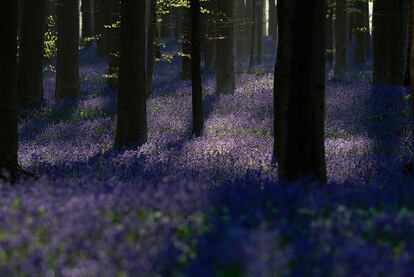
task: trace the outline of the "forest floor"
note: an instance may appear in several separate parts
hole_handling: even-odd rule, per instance
[[[52,72],[45,73],[46,106],[34,115],[20,122],[20,163],[24,168],[44,176],[35,182],[29,180],[14,187],[1,186],[0,213],[0,274],[60,276],[218,276],[333,275],[337,276],[406,275],[414,273],[414,189],[412,172],[403,172],[413,157],[413,135],[408,93],[405,89],[390,87],[371,89],[368,70],[351,72],[344,81],[328,81],[326,96],[326,156],[329,184],[322,187],[316,184],[279,184],[276,179],[277,169],[271,166],[273,105],[272,92],[273,81],[272,58],[265,56],[266,63],[250,74],[243,63],[237,65],[236,92],[231,95],[216,95],[214,77],[207,74],[204,82],[205,128],[202,138],[191,138],[191,83],[180,79],[180,62],[158,63],[154,80],[154,91],[148,102],[149,141],[138,150],[113,150],[116,116],[116,91],[105,86],[106,62],[94,58],[93,48],[81,52],[81,77],[82,97],[77,103],[58,103],[53,100],[54,78]]]

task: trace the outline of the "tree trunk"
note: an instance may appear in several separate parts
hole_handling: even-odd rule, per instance
[[[216,42],[217,51],[216,72],[217,92],[221,93],[233,93],[235,88],[234,66],[233,45],[233,0],[228,0],[226,1],[218,1],[218,11],[222,13],[221,24],[219,25],[221,38]]]
[[[256,0],[248,0],[250,3],[251,17],[250,22],[251,20],[250,42],[249,61],[249,72],[252,73],[253,68],[255,64],[255,54],[257,45],[256,44],[255,35],[257,27],[257,14],[256,10],[257,6],[256,4]]]
[[[77,0],[59,0],[57,7],[57,28],[58,32],[57,45],[57,55],[56,78],[56,97],[61,99],[64,98],[77,98],[80,94],[79,69],[79,8]]]
[[[130,147],[135,147],[143,145],[147,139],[147,125],[146,104],[145,81],[145,13],[145,1],[139,0],[132,0],[128,1],[123,1],[121,5],[121,41],[120,64],[119,88],[117,114],[117,127],[116,132],[115,145],[119,147],[125,146]]]
[[[326,179],[324,140],[324,101],[325,79],[325,35],[326,25],[325,0],[302,1],[298,0],[278,0],[279,34],[279,41],[278,56],[275,73],[275,118],[281,125],[274,129],[279,131],[275,136],[275,145],[279,144],[278,156],[279,169],[278,174],[280,179],[293,181],[305,176],[313,177],[325,183]]]
[[[376,0],[374,3],[373,26],[374,57],[373,78],[373,83],[376,85],[395,85],[399,86],[404,84],[405,66],[405,47],[404,4],[404,0],[397,0],[393,1],[383,0]]]
[[[268,0],[269,2],[269,34],[275,41],[277,38],[277,26],[278,28],[277,19],[277,7],[275,3],[275,0]]]
[[[255,64],[258,65],[262,63],[262,55],[263,57],[262,51],[263,29],[264,23],[263,0],[256,0],[256,6],[255,10],[257,14],[256,17],[256,35],[255,39],[256,43]]]
[[[347,70],[347,49],[348,39],[347,41],[348,35],[347,29],[348,23],[348,19],[346,11],[346,0],[336,0],[336,14],[335,29],[336,37],[335,35],[336,47],[336,51],[335,74],[335,78],[340,79],[342,78],[344,74]]]
[[[34,107],[40,105],[43,100],[43,70],[44,58],[43,54],[44,46],[44,38],[46,22],[46,0],[25,0],[23,11],[22,29],[20,41],[19,54],[18,81],[18,93],[21,104],[24,108]]]
[[[358,0],[355,6],[356,10],[354,18],[355,20],[355,26],[354,31],[355,39],[355,43],[353,55],[353,61],[354,65],[361,65],[365,63],[365,31],[366,33],[365,26],[365,18],[364,14],[365,6],[365,0]]]
[[[107,85],[111,87],[115,87],[118,85],[119,65],[120,62],[119,57],[121,36],[120,31],[120,27],[116,26],[120,19],[120,2],[117,0],[110,0],[108,4],[110,4],[110,14],[109,18],[111,27],[108,30],[108,48],[109,52],[108,65],[108,71],[109,77],[107,80]]]
[[[372,39],[370,25],[370,19],[369,2],[367,1],[365,2],[364,3],[364,12],[363,10],[364,16],[364,28],[366,31],[364,36],[365,54],[366,58],[369,59],[372,57]]]
[[[182,79],[185,80],[190,80],[191,78],[191,57],[190,59],[191,53],[191,12],[189,8],[185,7],[184,6],[183,11],[184,16],[182,22],[183,26],[182,47],[183,56],[182,57]]]
[[[95,8],[95,13],[94,17],[95,23],[94,22],[95,28],[95,34],[97,37],[97,52],[99,57],[103,58],[107,58],[109,50],[108,49],[108,39],[107,30],[104,26],[110,24],[109,15],[108,4],[103,2],[106,0],[94,0]]]
[[[146,92],[147,96],[151,95],[152,91],[153,69],[154,69],[155,47],[155,39],[157,20],[157,0],[149,0],[150,4],[149,11],[150,14],[148,30],[147,51],[147,55],[146,78]]]
[[[412,109],[414,112],[414,26],[413,28],[414,20],[414,0],[411,0],[411,18],[408,20],[410,20],[411,32],[411,43],[410,64],[410,71],[409,69],[410,79],[409,77],[411,92]]]
[[[326,40],[326,50],[327,64],[332,65],[333,63],[333,55],[334,47],[333,28],[333,15],[334,17],[333,9],[329,7],[328,10],[326,24],[327,39]]]
[[[81,0],[82,23],[82,39],[87,40],[93,37],[95,32],[94,31],[94,0]],[[85,45],[89,46],[92,44],[88,41]]]
[[[193,116],[192,133],[195,137],[201,136],[203,128],[203,106],[202,89],[201,66],[200,41],[200,18],[201,14],[200,5],[200,0],[191,0],[191,64],[192,86],[192,112]]]
[[[2,7],[0,10],[0,32],[2,36],[2,43],[0,43],[0,93],[1,97],[0,104],[0,179],[7,180],[14,180],[16,176],[17,158],[18,139],[17,128],[17,93],[16,89],[17,65],[16,61],[17,55],[17,32],[18,26],[17,1],[13,0],[6,0],[2,2]]]

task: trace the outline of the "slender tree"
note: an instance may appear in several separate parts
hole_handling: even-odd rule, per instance
[[[348,67],[347,62],[347,57],[348,31],[347,33],[348,19],[346,10],[346,6],[347,0],[336,0],[336,9],[335,32],[336,52],[335,69],[335,78],[341,79],[346,71]]]
[[[97,36],[97,48],[98,56],[102,58],[108,57],[108,34],[107,36],[108,31],[105,25],[110,25],[109,12],[108,5],[104,1],[106,0],[94,0],[94,7],[95,5],[94,16],[95,36]]]
[[[365,61],[365,32],[367,31],[365,28],[365,14],[364,16],[366,1],[364,0],[358,0],[355,4],[356,11],[354,15],[354,20],[355,26],[354,30],[355,40],[355,44],[353,56],[353,63],[356,65],[360,65],[364,63]]]
[[[190,59],[191,53],[191,23],[192,25],[191,16],[191,12],[189,8],[187,7],[183,7],[183,22],[182,20],[183,27],[182,48],[183,55],[182,60],[182,78],[183,80],[187,80],[191,79],[191,57]]]
[[[200,35],[200,19],[201,15],[200,8],[200,0],[191,0],[191,58],[192,92],[192,111],[193,115],[192,134],[196,136],[201,136],[203,128],[203,108],[202,87],[201,70]]]
[[[18,26],[17,5],[17,1],[13,0],[3,0],[0,11],[0,32],[2,36],[2,41],[0,44],[0,94],[0,146],[0,179],[9,179],[9,173],[13,180],[16,174],[15,169],[17,165],[17,149],[18,145],[17,124],[17,94],[16,89],[17,65],[16,61],[17,51],[17,32]]]
[[[218,10],[221,14],[220,22],[219,26],[220,32],[220,39],[217,40],[216,45],[217,49],[216,50],[217,59],[216,64],[216,73],[217,91],[220,93],[233,93],[235,88],[234,65],[233,44],[234,46],[233,37],[233,17],[234,9],[233,0],[227,0],[225,1],[218,1],[217,4]]]
[[[277,30],[278,26],[277,21],[277,6],[275,2],[275,0],[268,0],[269,2],[268,8],[269,10],[269,35],[273,37],[272,38],[276,40],[277,38]]]
[[[147,38],[148,36],[147,43],[147,51],[146,74],[146,93],[148,97],[152,92],[152,87],[153,73],[155,54],[155,47],[156,49],[155,41],[157,25],[157,0],[149,0],[149,22],[148,31]]]
[[[117,125],[115,143],[116,146],[122,146],[133,147],[140,146],[146,142],[147,138],[146,91],[145,93],[145,36],[145,13],[146,15],[145,1],[139,0],[124,0],[121,4],[121,41],[120,64],[119,88],[117,114]]]
[[[309,176],[324,182],[326,178],[324,140],[324,101],[325,79],[325,35],[326,25],[325,0],[278,0],[279,33],[279,46],[277,56],[277,63],[275,67],[275,143],[274,153],[277,157],[279,166],[278,173],[281,180],[295,180],[304,176]]]
[[[82,23],[82,37],[83,39],[87,39],[93,37],[95,33],[94,28],[94,0],[81,0]],[[91,43],[87,43],[88,46]]]
[[[263,32],[264,24],[264,4],[263,0],[256,0],[256,5],[255,12],[257,13],[256,18],[256,24],[255,41],[256,47],[255,60],[255,64],[258,65],[262,63],[263,50],[262,49]]]
[[[119,0],[105,0],[105,4],[109,11],[109,18],[108,16],[109,23],[106,27],[107,31],[108,45],[108,72],[109,78],[107,78],[107,85],[111,87],[116,87],[118,84],[118,77],[120,62],[119,57],[121,38],[120,30],[119,26],[120,16],[120,4]]]
[[[80,94],[79,69],[79,8],[77,0],[58,0],[57,9],[57,28],[58,32],[57,45],[57,55],[56,78],[56,98],[77,98]]]
[[[373,81],[375,85],[404,85],[405,69],[405,58],[406,54],[405,49],[405,38],[406,34],[404,15],[405,0],[397,0],[393,1],[383,0],[377,0],[374,2],[373,21],[373,46],[374,50]]]
[[[20,40],[19,55],[18,78],[18,94],[23,107],[33,107],[39,105],[43,100],[43,73],[44,55],[43,57],[45,27],[46,19],[46,10],[47,0],[25,0],[23,9],[22,26]]]
[[[333,15],[334,17],[333,9],[329,6],[327,10],[326,30],[327,34],[326,45],[327,57],[327,61],[326,59],[327,64],[332,65],[333,63],[333,54],[334,46],[333,27]],[[326,2],[329,3],[329,0]]]

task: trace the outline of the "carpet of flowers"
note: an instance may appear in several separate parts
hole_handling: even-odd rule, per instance
[[[271,166],[272,134],[272,58],[265,56],[269,62],[247,74],[244,64],[237,64],[237,89],[233,95],[216,95],[213,77],[207,74],[204,81],[205,131],[201,138],[191,138],[191,85],[179,79],[179,61],[158,64],[154,81],[154,92],[148,101],[149,141],[139,149],[126,150],[113,149],[116,115],[116,91],[105,86],[105,61],[94,59],[93,48],[81,52],[82,97],[75,103],[60,103],[53,100],[54,73],[45,72],[46,105],[37,113],[21,121],[19,159],[23,167],[42,176],[38,181],[26,180],[12,187],[0,183],[0,276],[329,276],[412,276],[414,272],[414,176],[403,167],[412,160],[412,125],[407,90],[389,87],[372,89],[366,71],[350,73],[346,80],[327,82],[326,153],[329,185],[303,183],[289,184],[277,182],[277,169]]]

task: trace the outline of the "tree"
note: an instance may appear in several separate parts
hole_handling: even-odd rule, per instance
[[[335,73],[335,78],[342,79],[343,75],[347,70],[347,57],[348,31],[347,33],[348,20],[346,8],[348,7],[346,6],[347,0],[336,0],[336,11],[335,30],[336,36],[335,34],[336,47],[335,45],[336,50]]]
[[[57,55],[56,78],[56,91],[55,93],[57,98],[77,98],[80,94],[79,69],[79,8],[77,0],[58,0],[57,9],[57,29],[58,33],[57,44]]]
[[[327,38],[326,39],[326,44],[327,58],[326,62],[330,65],[334,64],[333,63],[333,50],[334,45],[333,30],[333,17],[334,15],[332,7],[329,6],[327,10],[328,10],[327,14],[326,27]],[[329,3],[329,1],[326,2]]]
[[[355,22],[355,27],[354,31],[355,35],[355,44],[353,58],[353,62],[356,66],[365,63],[365,48],[366,50],[365,41],[365,32],[367,32],[365,24],[365,10],[368,3],[364,0],[358,0],[355,4],[356,9],[355,18],[354,16]]]
[[[82,37],[83,39],[87,39],[92,37],[95,35],[94,28],[94,0],[81,0],[82,23]]]
[[[233,93],[235,88],[234,65],[233,44],[233,15],[234,9],[233,0],[227,0],[225,1],[218,1],[217,4],[218,11],[220,12],[219,24],[220,36],[216,43],[216,53],[217,57],[216,64],[216,75],[217,91],[220,93]]]
[[[22,26],[19,51],[18,82],[18,93],[22,107],[32,107],[40,105],[43,100],[43,73],[44,55],[43,51],[44,45],[44,39],[46,19],[46,10],[47,0],[25,0],[23,8]]]
[[[183,80],[187,80],[191,79],[191,61],[190,57],[191,53],[191,22],[192,24],[191,17],[191,12],[189,8],[185,6],[185,7],[181,8],[183,9],[183,20],[182,22],[183,26],[182,47],[183,56],[182,57],[182,78]]]
[[[268,0],[269,2],[269,6],[268,4],[269,10],[269,35],[273,37],[273,39],[277,40],[277,30],[278,26],[277,19],[277,6],[275,2],[275,0]]]
[[[149,0],[149,19],[147,47],[147,54],[146,77],[146,93],[148,97],[152,92],[152,87],[153,73],[155,53],[155,38],[157,26],[157,0]]]
[[[324,137],[324,101],[325,79],[325,35],[326,25],[325,0],[311,0],[307,1],[295,0],[278,0],[279,33],[279,45],[275,70],[275,81],[274,94],[275,98],[274,155],[277,155],[279,169],[278,174],[280,179],[292,181],[305,176],[313,177],[322,182],[326,180]]]
[[[201,136],[203,128],[203,106],[202,89],[201,66],[201,62],[200,43],[201,39],[200,30],[200,0],[191,0],[191,59],[192,93],[192,111],[193,115],[192,134],[196,136]]]
[[[17,98],[16,87],[17,65],[16,61],[17,51],[17,32],[18,26],[17,1],[13,0],[6,0],[2,2],[2,7],[0,10],[0,32],[2,36],[2,43],[0,43],[0,97],[0,162],[0,179],[9,179],[5,175],[5,170],[14,179],[16,173],[15,169],[17,166],[17,149],[18,145],[17,122]]]
[[[255,64],[258,65],[262,63],[262,58],[263,54],[262,47],[263,34],[264,20],[264,5],[263,0],[256,0],[255,4],[256,4],[255,12],[257,13],[255,17],[256,23],[255,41],[256,47],[255,60]]]
[[[106,0],[94,0],[95,9],[94,14],[95,35],[97,36],[97,48],[98,56],[102,58],[108,57],[108,39],[107,30],[104,26],[110,24],[108,4],[104,2]]]
[[[133,147],[140,146],[146,142],[147,138],[147,128],[145,78],[145,19],[146,10],[145,5],[145,1],[139,0],[130,0],[121,2],[121,25],[120,29],[121,39],[120,60],[119,85],[117,115],[117,125],[115,143],[116,146],[122,146]]]
[[[404,4],[405,0],[397,0],[393,1],[383,0],[375,0],[373,8],[373,48],[374,52],[373,63],[373,83],[376,85],[404,85],[405,67],[405,35]]]

